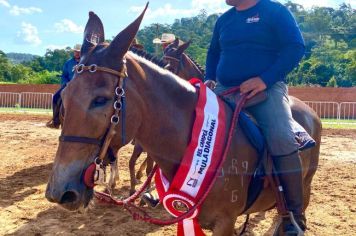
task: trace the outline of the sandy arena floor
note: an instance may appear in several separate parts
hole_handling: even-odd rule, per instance
[[[0,231],[0,235],[125,235],[175,235],[177,226],[160,227],[133,220],[124,209],[97,204],[83,214],[68,212],[47,201],[44,197],[46,184],[52,165],[52,161],[57,147],[59,131],[46,128],[43,124],[48,120],[47,116],[11,115],[0,114]],[[314,179],[311,203],[307,211],[308,224],[309,228],[307,235],[356,235],[356,130],[324,130],[323,135],[319,169]],[[271,235],[273,228],[272,222],[277,214],[273,211],[263,214],[257,214],[252,216],[246,235]],[[120,192],[124,194],[128,193],[129,178],[127,168],[127,163],[133,147],[127,147],[120,151],[120,178],[119,187],[123,187]],[[156,215],[166,215],[161,207],[152,211]],[[237,232],[245,217],[240,217],[235,226]]]

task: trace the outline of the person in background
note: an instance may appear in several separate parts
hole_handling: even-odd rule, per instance
[[[219,94],[232,87],[239,86],[242,94],[246,94],[249,98],[262,91],[266,91],[267,95],[266,100],[248,109],[259,125],[266,139],[267,145],[284,191],[288,211],[293,213],[292,217],[282,216],[283,221],[278,230],[283,235],[297,235],[300,229],[305,232],[306,226],[303,206],[303,189],[301,165],[298,151],[299,145],[296,141],[292,126],[293,120],[289,103],[288,90],[286,83],[286,75],[297,66],[304,54],[305,46],[300,30],[292,14],[285,6],[278,2],[270,0],[225,0],[232,8],[219,17],[216,23],[207,56],[205,84]],[[298,225],[292,223],[293,216]],[[234,101],[227,101],[233,106]]]
[[[80,53],[81,48],[81,44],[76,44],[73,48],[73,57],[66,61],[63,67],[61,78],[61,85],[60,89],[53,95],[52,105],[53,103],[53,115],[52,119],[48,122],[47,122],[46,126],[52,128],[59,128],[60,124],[59,114],[61,105],[61,98],[60,96],[61,92],[72,79],[74,74],[74,70],[75,66],[79,64],[81,54]]]
[[[63,69],[61,79],[61,87],[65,87],[68,82],[73,78],[74,72],[74,67],[78,64],[80,60],[80,56],[81,44],[76,44],[73,49],[73,57],[66,61],[63,67]]]
[[[161,39],[157,38],[153,40],[153,43],[156,44],[161,44],[162,48],[163,51],[170,43],[171,43],[176,39],[175,35],[170,33],[163,33],[161,37]]]

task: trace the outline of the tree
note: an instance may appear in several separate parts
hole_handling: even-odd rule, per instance
[[[337,87],[337,82],[335,77],[333,76],[328,82],[326,86],[329,87]]]
[[[286,5],[294,15],[301,29],[305,41],[306,51],[306,56],[301,62],[299,67],[292,71],[288,76],[287,80],[292,85],[300,85],[317,84],[323,86],[338,86],[345,87],[356,86],[356,11],[348,4],[341,4],[338,8],[316,7],[309,10],[298,4],[288,1]],[[176,19],[173,24],[162,24],[156,23],[145,27],[139,31],[137,36],[139,41],[149,53],[154,53],[158,56],[162,56],[162,51],[159,45],[152,44],[152,39],[159,37],[160,39],[162,33],[173,33],[183,41],[192,40],[191,46],[185,51],[201,65],[204,66],[207,52],[215,23],[220,14],[207,15],[206,11],[202,10],[197,16]],[[44,56],[40,57],[36,56],[31,62],[25,62],[20,66],[15,65],[8,59],[4,53],[0,51],[0,81],[8,81],[24,83],[58,83],[58,77],[66,60],[70,58],[71,54],[70,48],[59,50],[48,50]]]

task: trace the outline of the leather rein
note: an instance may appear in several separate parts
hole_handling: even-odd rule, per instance
[[[87,176],[87,171],[94,163],[97,171],[89,173],[88,174],[89,175],[95,173],[93,182],[88,175],[88,178],[84,177],[84,183],[91,188],[95,186],[95,182],[102,182],[105,178],[105,172],[102,164],[112,139],[116,133],[116,127],[119,123],[121,114],[122,136],[122,143],[125,143],[125,92],[124,88],[125,84],[125,78],[127,78],[127,72],[125,60],[123,62],[123,69],[120,71],[116,71],[106,67],[101,67],[94,64],[87,66],[83,64],[77,65],[74,69],[76,75],[84,73],[91,73],[102,72],[114,75],[119,78],[115,90],[115,101],[113,105],[114,111],[112,117],[111,115],[110,123],[103,137],[98,139],[98,138],[85,137],[77,136],[70,136],[62,135],[58,138],[60,142],[72,142],[88,144],[93,145],[98,145],[100,148],[98,156],[94,160],[94,161],[87,169],[84,174]]]

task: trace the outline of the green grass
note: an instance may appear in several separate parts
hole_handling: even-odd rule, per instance
[[[17,83],[10,82],[0,81],[0,84],[15,84]]]
[[[328,119],[322,119],[322,122],[323,128],[330,129],[356,129],[356,121],[355,119],[351,120],[346,120]]]
[[[0,113],[14,113],[19,114],[23,113],[30,114],[39,114],[52,115],[52,110],[50,109],[42,109],[24,108],[0,108]]]
[[[336,123],[323,123],[323,126],[322,127],[326,129],[355,129],[356,131],[356,124],[352,124],[340,123],[342,124]]]
[[[340,119],[342,120],[332,119],[322,119],[322,122],[325,123],[338,123],[349,124],[356,125],[356,119],[348,120],[344,119],[346,120]]]

